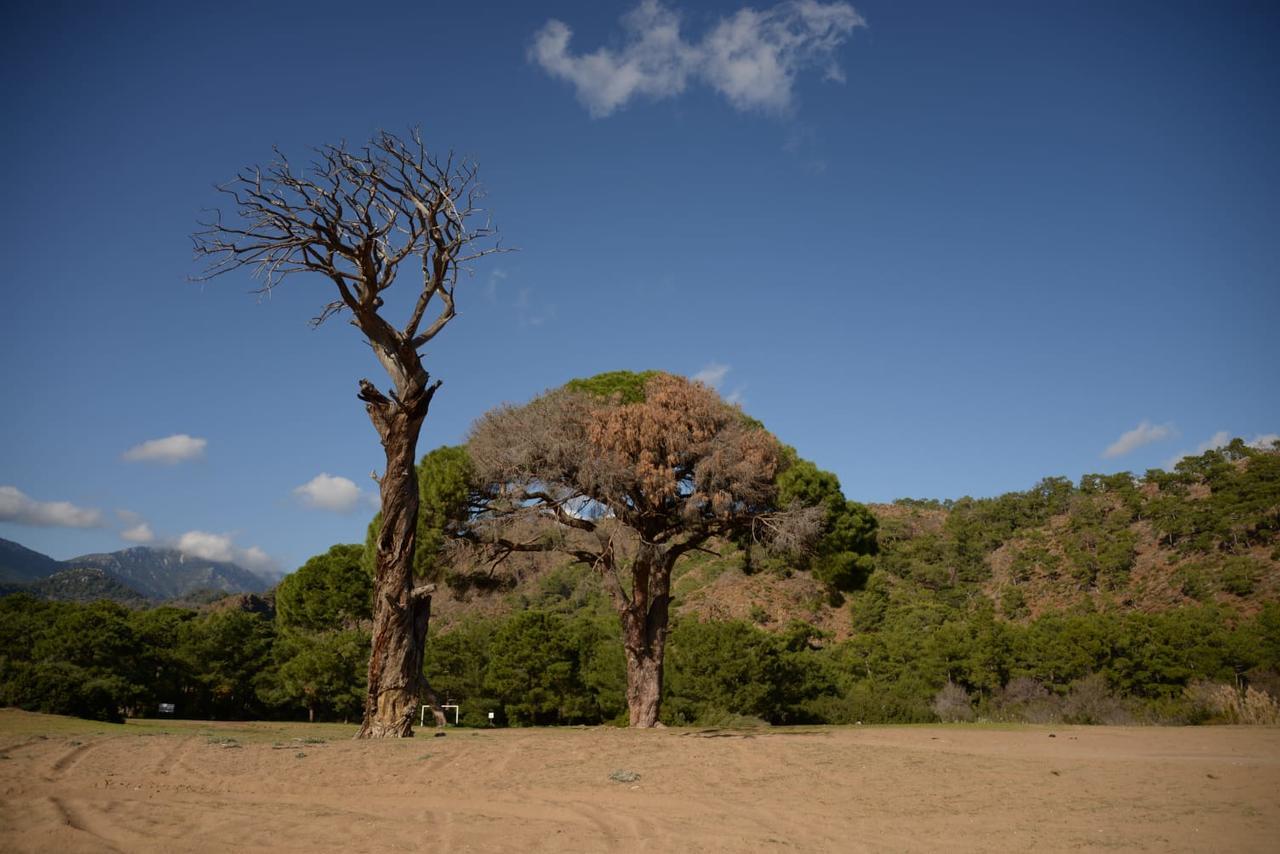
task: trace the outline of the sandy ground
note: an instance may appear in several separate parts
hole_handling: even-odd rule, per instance
[[[349,741],[347,728],[268,725],[136,724],[112,727],[0,710],[0,851],[215,851],[583,851],[1035,851],[1093,849],[1176,851],[1280,851],[1280,728],[1027,728],[903,727],[736,732],[675,730],[640,732],[599,728],[484,731],[449,730],[446,737],[374,743]],[[619,769],[640,775],[633,783],[609,779]]]

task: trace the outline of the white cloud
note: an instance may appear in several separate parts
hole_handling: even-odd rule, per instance
[[[1223,447],[1230,441],[1232,435],[1227,431],[1218,431],[1205,441],[1199,444],[1195,450],[1183,450],[1169,458],[1163,465],[1163,469],[1172,470],[1185,456],[1198,456],[1215,449]]]
[[[194,530],[185,533],[180,536],[175,544],[177,549],[191,556],[203,558],[208,560],[228,562],[233,561],[233,546],[231,537]]]
[[[718,389],[726,376],[730,369],[729,365],[716,362],[711,362],[705,366],[691,377],[695,381],[700,382],[712,387]]]
[[[507,271],[501,268],[495,268],[491,270],[485,285],[485,297],[488,302],[493,303],[497,302],[497,292],[499,284],[509,278]]]
[[[1215,450],[1226,446],[1231,440],[1231,435],[1229,431],[1218,431],[1207,440],[1199,444],[1192,455],[1201,455],[1211,450]]]
[[[594,117],[605,117],[638,95],[658,99],[681,95],[692,81],[707,84],[740,110],[786,111],[792,104],[795,77],[804,69],[822,67],[825,79],[843,83],[844,76],[833,56],[855,28],[865,26],[865,21],[849,3],[788,0],[762,11],[746,7],[719,21],[696,44],[682,37],[680,14],[655,0],[645,0],[621,18],[625,42],[618,51],[603,47],[591,53],[573,54],[569,47],[573,30],[560,20],[549,20],[535,35],[528,56],[550,75],[571,82],[579,100]]]
[[[556,305],[534,306],[530,298],[531,288],[525,287],[518,290],[514,304],[521,327],[538,327],[557,318]]]
[[[49,502],[35,501],[13,486],[0,486],[0,521],[36,526],[85,528],[96,527],[102,525],[102,515],[99,510],[78,507],[72,503],[63,501]]]
[[[247,549],[240,550],[236,562],[248,569],[260,574],[271,574],[279,572],[278,562],[257,546],[252,546]]]
[[[1222,430],[1215,433],[1208,439],[1198,445],[1194,451],[1185,450],[1173,456],[1166,460],[1163,467],[1167,470],[1172,470],[1186,456],[1199,456],[1211,450],[1216,450],[1227,446],[1233,438],[1230,431]],[[1269,434],[1258,434],[1246,442],[1248,446],[1260,449],[1270,449],[1272,443],[1280,440],[1280,434],[1271,433]]]
[[[719,392],[727,403],[742,406],[745,400],[744,395],[745,385],[739,385],[726,395],[722,389],[725,378],[731,370],[731,366],[714,361],[709,363],[692,376],[693,380],[707,385]]]
[[[270,574],[278,571],[278,563],[257,546],[253,546],[246,549],[236,546],[231,536],[195,530],[180,535],[174,544],[177,549],[187,555],[212,561],[235,563],[245,568],[260,574]]]
[[[342,476],[333,476],[322,472],[310,481],[294,489],[294,493],[307,505],[313,508],[346,513],[356,508],[361,496],[361,489],[352,481]]]
[[[1247,444],[1254,448],[1269,450],[1275,442],[1280,442],[1280,434],[1272,433],[1267,434],[1261,434],[1257,435],[1251,440]]]
[[[185,460],[195,459],[203,456],[207,443],[206,439],[193,437],[186,434],[176,434],[167,437],[146,441],[129,449],[123,456],[126,461],[135,462],[155,462],[172,465]]]
[[[139,543],[148,543],[155,540],[156,536],[152,528],[140,514],[126,509],[118,509],[114,512],[118,518],[126,527],[120,534],[121,538],[127,541]]]
[[[154,541],[156,537],[150,526],[145,522],[141,522],[124,530],[120,534],[121,538],[127,541],[138,543],[148,543]]]
[[[1154,425],[1144,419],[1137,427],[1124,433],[1114,442],[1106,448],[1102,455],[1106,459],[1125,455],[1143,446],[1166,439],[1174,435],[1174,430],[1172,424]]]

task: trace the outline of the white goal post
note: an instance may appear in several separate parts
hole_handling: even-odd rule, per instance
[[[456,704],[443,704],[440,708],[444,710],[452,709],[454,712],[454,722],[455,726],[459,724],[460,706]],[[425,716],[427,712],[431,707],[430,705],[422,705],[420,715],[420,726],[425,727]]]

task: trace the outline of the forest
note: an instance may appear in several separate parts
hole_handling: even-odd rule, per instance
[[[788,450],[775,487],[792,504],[820,508],[818,540],[805,552],[775,554],[740,536],[716,536],[675,564],[673,613],[667,638],[661,722],[671,725],[856,724],[975,720],[1084,723],[1280,722],[1280,451],[1235,442],[1183,460],[1171,471],[1045,479],[1028,490],[991,498],[942,501],[910,499],[873,507],[846,500],[836,477]],[[173,703],[178,717],[218,719],[280,718],[359,721],[364,695],[372,615],[372,552],[380,520],[374,518],[366,544],[340,544],[310,559],[263,598],[233,595],[198,609],[46,601],[21,593],[0,600],[0,704],[107,720],[157,715],[160,703]],[[419,464],[421,503],[417,573],[442,587],[425,654],[425,676],[440,700],[461,706],[461,725],[507,725],[628,724],[623,626],[598,567],[551,551],[483,566],[450,550],[474,503],[474,469],[466,448],[439,448]],[[798,580],[809,586],[788,614],[753,602],[740,617],[681,604],[712,601],[744,584],[783,585]]]

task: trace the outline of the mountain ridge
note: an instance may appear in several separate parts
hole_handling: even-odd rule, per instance
[[[126,591],[117,591],[109,584],[103,590],[114,590],[107,598],[116,598],[130,591],[147,600],[159,601],[183,597],[197,590],[214,590],[226,593],[263,593],[271,586],[266,580],[237,564],[195,557],[175,549],[138,546],[107,553],[93,553],[59,561],[7,539],[0,538],[0,581],[10,585],[22,585],[38,595],[43,595],[41,585],[53,577],[77,570],[95,570],[114,583],[123,586]],[[81,584],[90,576],[81,576]]]
[[[0,582],[29,583],[41,580],[58,571],[61,567],[60,562],[48,556],[10,540],[0,538]]]

